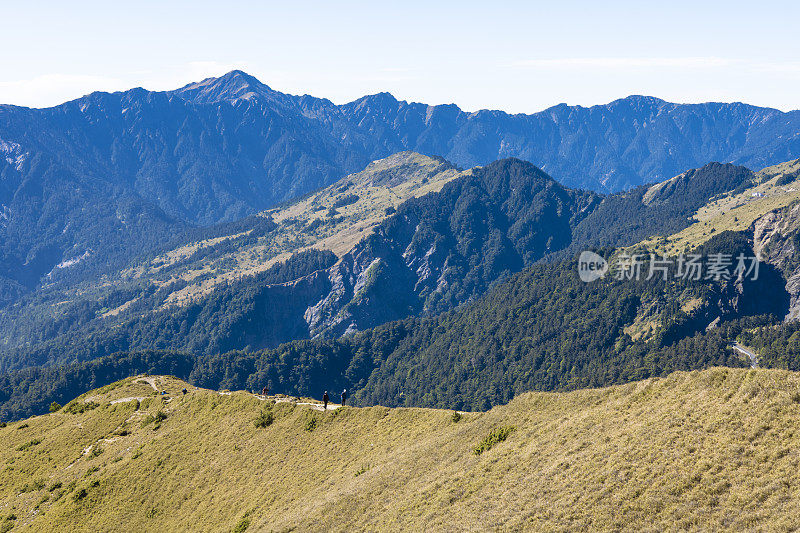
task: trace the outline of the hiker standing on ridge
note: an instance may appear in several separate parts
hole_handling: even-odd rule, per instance
[[[345,389],[341,394],[342,407],[343,406],[345,406],[346,402],[347,394],[347,390]]]
[[[324,410],[327,410],[327,405],[329,401],[329,396],[327,391],[324,392],[323,398]]]

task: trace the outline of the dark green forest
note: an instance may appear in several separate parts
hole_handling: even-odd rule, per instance
[[[137,302],[133,312],[147,313],[110,328],[95,319],[97,306],[82,305],[68,315],[62,315],[57,322],[46,322],[50,329],[41,330],[41,335],[54,337],[33,347],[23,347],[6,351],[0,363],[6,369],[89,360],[113,353],[146,347],[158,350],[182,350],[189,353],[219,353],[247,346],[256,349],[266,346],[273,346],[302,334],[302,311],[305,307],[302,302],[292,302],[293,287],[282,285],[331,266],[337,260],[333,252],[310,250],[301,252],[257,275],[223,285],[211,293],[209,297],[184,306],[148,313],[149,309],[158,307],[167,289],[153,290]],[[253,315],[272,321],[271,325],[252,321]],[[118,297],[123,303],[129,295],[115,292],[109,298]],[[100,302],[102,307],[113,307],[117,302],[113,300]],[[264,332],[276,332],[286,337],[271,338]],[[77,329],[74,324],[87,324],[85,328]],[[295,312],[298,305],[302,307],[299,314]],[[296,323],[292,330],[291,319]]]
[[[98,309],[113,308],[133,298],[124,285],[98,300],[68,307],[56,320],[4,314],[5,328],[35,342],[2,351],[3,411],[8,418],[39,412],[55,397],[57,402],[75,395],[82,386],[140,371],[160,372],[167,367],[200,386],[259,389],[267,384],[274,391],[314,396],[322,389],[351,388],[356,402],[482,409],[505,402],[524,390],[557,390],[610,384],[665,374],[674,370],[746,364],[726,347],[747,323],[769,324],[789,307],[783,279],[775,269],[764,263],[759,284],[605,280],[587,285],[578,280],[571,255],[585,245],[616,246],[686,227],[691,213],[715,195],[749,184],[753,174],[742,166],[713,164],[688,172],[648,193],[649,187],[609,196],[566,189],[533,165],[514,159],[499,161],[445,186],[442,191],[406,201],[340,264],[362,257],[382,258],[362,294],[343,310],[372,320],[362,332],[341,337],[340,332],[307,340],[306,307],[333,288],[325,270],[338,261],[334,254],[316,251],[302,252],[260,274],[224,284],[205,297],[181,307],[152,312],[175,287],[152,287],[138,296],[126,319],[110,327],[97,317]],[[228,253],[248,239],[256,239],[276,229],[270,218],[250,217],[237,222],[184,230],[192,239],[242,234],[201,250],[183,261],[201,261]],[[752,245],[744,235],[727,232],[714,237],[699,253],[752,253]],[[635,341],[623,330],[644,313],[658,314],[659,328],[655,337]],[[706,302],[688,315],[676,303],[690,296]],[[413,271],[424,266],[432,271],[423,284]],[[705,333],[705,327],[719,318],[724,326]]]
[[[686,227],[688,215],[714,195],[733,189],[751,178],[751,171],[734,165],[711,164],[689,172],[660,189],[646,204],[641,201],[648,187],[605,197],[592,192],[568,190],[531,163],[514,159],[500,160],[446,185],[441,191],[409,200],[343,259],[343,277],[357,274],[347,270],[350,264],[380,259],[361,295],[343,308],[332,309],[331,314],[349,314],[360,331],[409,316],[435,316],[477,298],[509,276],[542,259],[568,258],[584,245],[625,245],[644,237]],[[26,313],[26,307],[14,307],[0,315],[0,328],[9,343],[0,349],[0,371],[88,360],[120,351],[143,350],[170,350],[206,355],[237,349],[256,350],[321,333],[327,336],[340,336],[352,322],[342,322],[328,331],[311,330],[304,318],[305,309],[323,298],[332,287],[323,275],[290,287],[273,286],[330,266],[336,261],[332,254],[310,263],[308,254],[301,254],[286,263],[303,267],[277,276],[272,271],[228,284],[182,308],[161,309],[166,295],[183,287],[181,280],[166,286],[135,284],[118,288],[98,298],[85,299],[60,307],[56,317]],[[185,242],[229,235],[235,236],[196,252],[172,267],[217,259],[277,229],[271,219],[256,216],[207,228],[186,229]],[[111,309],[133,300],[123,315],[113,320],[100,318],[104,310]],[[53,299],[54,286],[40,295]]]
[[[765,274],[758,282],[670,280],[617,280],[612,277],[586,284],[578,279],[575,262],[537,264],[514,276],[471,304],[434,317],[402,319],[347,337],[293,341],[273,349],[205,354],[156,351],[117,354],[55,367],[26,369],[4,374],[0,380],[2,416],[9,419],[43,411],[52,400],[62,403],[86,390],[140,372],[174,374],[202,387],[258,390],[267,385],[273,392],[316,397],[324,390],[351,389],[355,403],[364,405],[419,406],[480,410],[509,401],[513,396],[527,390],[560,390],[602,386],[668,374],[673,371],[700,369],[719,365],[745,368],[749,363],[729,347],[737,338],[746,339],[749,345],[762,346],[747,335],[756,335],[764,345],[783,341],[770,338],[788,303],[788,295],[778,293],[763,299],[778,274],[765,265]],[[660,332],[650,339],[635,341],[624,331],[643,309],[659,307]],[[703,248],[703,254],[750,245],[741,234],[722,233]],[[705,306],[689,316],[674,302],[688,295],[704,297]],[[764,357],[764,366],[788,366],[800,364]],[[706,331],[705,327],[714,315],[724,318],[720,326]]]

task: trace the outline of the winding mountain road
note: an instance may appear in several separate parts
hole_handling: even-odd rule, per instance
[[[751,368],[758,368],[758,357],[755,353],[735,342],[734,342],[732,346],[733,349],[743,354],[748,356],[750,360],[750,364]]]

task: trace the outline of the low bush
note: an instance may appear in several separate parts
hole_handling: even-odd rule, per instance
[[[260,413],[253,422],[256,428],[265,428],[271,425],[274,421],[274,416],[272,410],[268,408],[266,408],[260,412]]]
[[[32,447],[37,445],[41,443],[42,439],[38,438],[27,442],[21,445],[16,448],[17,451],[25,451]]]
[[[64,409],[64,411],[70,414],[81,414],[85,412],[96,408],[100,406],[98,403],[91,401],[86,402],[77,400],[72,400]]]
[[[514,426],[504,426],[495,429],[491,432],[472,450],[475,455],[480,455],[486,451],[490,450],[495,445],[506,440],[509,435],[516,429]]]
[[[36,480],[32,480],[27,483],[20,489],[20,493],[25,493],[37,491],[43,489],[47,482],[43,479],[38,479]]]
[[[317,426],[317,421],[316,417],[313,416],[307,420],[304,427],[305,431],[311,432],[315,430]]]

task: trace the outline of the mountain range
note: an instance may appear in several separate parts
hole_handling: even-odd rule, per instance
[[[78,283],[57,280],[7,309],[0,318],[0,365],[0,414],[6,419],[42,411],[51,400],[62,402],[85,390],[139,372],[171,373],[208,388],[262,388],[309,395],[324,387],[350,388],[357,403],[483,409],[506,402],[522,391],[601,386],[712,365],[743,366],[747,363],[728,346],[753,329],[773,324],[782,338],[794,334],[793,324],[781,325],[782,318],[796,312],[800,298],[797,199],[798,160],[754,172],[733,164],[711,163],[656,184],[609,196],[567,188],[530,163],[510,158],[462,172],[442,159],[405,151],[376,162],[322,190],[244,220],[203,229],[200,235],[97,279]],[[577,278],[574,257],[587,246],[609,257],[627,250],[647,257],[649,253],[762,254],[758,281],[702,280],[684,282],[608,280],[586,285]],[[792,369],[800,363],[791,352],[780,356],[761,351],[762,362]],[[772,331],[766,327],[750,344]]]
[[[0,164],[0,412],[5,419],[42,411],[49,399],[64,400],[89,382],[100,385],[135,371],[170,372],[208,387],[262,387],[311,395],[325,384],[352,388],[355,402],[486,409],[525,391],[601,386],[715,364],[742,366],[748,362],[726,347],[738,338],[764,343],[774,325],[783,337],[794,333],[782,320],[800,313],[798,160],[756,170],[730,160],[756,165],[791,156],[797,141],[797,114],[734,104],[677,105],[641,96],[589,108],[559,106],[538,114],[465,113],[452,106],[409,105],[383,93],[338,106],[326,100],[281,94],[238,70],[173,91],[98,93],[49,109],[0,108],[0,136],[4,158]],[[609,258],[628,252],[760,254],[759,282],[698,280],[694,283],[598,283],[587,287],[575,277],[574,257],[588,247]],[[762,355],[768,361],[793,369],[796,360]],[[510,153],[541,161],[540,166],[516,157],[493,159]],[[624,188],[612,194],[591,189]],[[677,166],[699,160],[697,168]]]
[[[412,316],[434,316],[476,299],[503,280],[547,257],[566,258],[583,246],[629,246],[652,235],[663,235],[685,229],[692,214],[712,197],[747,184],[756,175],[747,168],[729,164],[710,164],[685,174],[676,187],[640,188],[611,196],[567,188],[530,163],[511,158],[461,172],[443,160],[404,151],[369,165],[364,171],[346,177],[323,190],[239,224],[208,227],[204,231],[218,236],[200,241],[190,239],[144,262],[78,285],[53,276],[48,287],[10,307],[0,319],[0,369],[97,358],[118,351],[163,348],[208,355],[232,350],[276,348],[282,342],[319,336],[336,337]]]
[[[460,167],[483,165],[508,156],[529,160],[567,186],[611,193],[669,177],[711,161],[731,162],[756,169],[800,156],[800,112],[786,112],[740,104],[675,104],[637,95],[594,107],[559,105],[532,115],[512,115],[498,111],[465,112],[453,105],[430,105],[400,101],[386,93],[367,96],[341,106],[320,98],[282,94],[239,70],[171,91],[155,92],[138,89],[117,93],[96,93],[46,110],[0,105],[0,306],[19,297],[62,266],[82,262],[88,275],[123,265],[142,250],[163,246],[193,227],[237,220],[332,183],[382,157],[405,150],[443,157]]]

